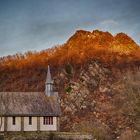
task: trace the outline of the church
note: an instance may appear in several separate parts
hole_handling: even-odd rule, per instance
[[[53,81],[51,77],[50,69],[49,65],[48,67],[47,76],[45,86],[45,91],[43,92],[0,92],[0,130],[1,132],[14,131],[59,131],[59,126],[60,106],[58,93],[53,91]]]

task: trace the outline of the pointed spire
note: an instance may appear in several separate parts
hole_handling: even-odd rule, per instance
[[[50,66],[48,64],[48,69],[47,73],[46,84],[52,84],[53,82],[51,76],[50,70]]]

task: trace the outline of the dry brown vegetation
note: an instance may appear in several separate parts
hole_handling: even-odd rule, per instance
[[[0,63],[1,69],[7,68],[10,69],[21,69],[27,67],[37,66],[41,66],[43,67],[47,65],[47,64],[56,65],[61,65],[69,63],[76,64],[82,64],[85,62],[93,59],[98,60],[109,65],[116,64],[114,65],[127,64],[132,64],[139,63],[140,57],[140,49],[138,45],[129,37],[125,34],[124,33],[120,33],[113,37],[110,33],[106,32],[103,32],[96,30],[92,32],[82,31],[80,30],[75,33],[65,44],[56,46],[53,48],[49,49],[39,52],[28,52],[24,54],[18,54],[1,58]]]
[[[43,82],[46,75],[47,65],[50,64],[52,68],[54,74],[62,67],[68,64],[70,64],[75,67],[80,67],[93,60],[95,60],[111,68],[117,67],[121,69],[128,67],[132,67],[138,66],[139,68],[140,62],[140,49],[138,45],[129,37],[125,33],[120,33],[113,37],[110,33],[96,30],[92,32],[89,32],[80,30],[75,33],[65,44],[56,46],[53,48],[49,49],[39,52],[28,52],[24,54],[17,54],[10,56],[10,55],[6,57],[0,58],[0,77],[1,81],[0,88],[1,91],[42,91],[44,90],[44,86]],[[38,81],[42,81],[41,83]]]

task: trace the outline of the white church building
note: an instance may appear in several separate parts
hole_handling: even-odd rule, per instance
[[[53,80],[52,80],[49,66],[48,65],[47,80],[46,78],[45,88],[45,92],[0,92],[0,130],[1,132],[12,131],[58,131],[59,129],[59,125],[60,107],[58,93],[54,92],[53,91]]]

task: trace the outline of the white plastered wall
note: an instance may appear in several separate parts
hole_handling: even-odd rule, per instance
[[[7,131],[21,131],[21,117],[15,117],[16,121],[15,125],[13,125],[13,121],[12,117],[7,117]]]
[[[24,117],[24,131],[37,131],[37,117],[32,117],[32,125],[29,125],[29,117]]]
[[[0,131],[4,131],[4,117],[0,117]]]
[[[55,117],[53,117],[53,125],[44,125],[43,122],[43,117],[40,117],[40,131],[57,131],[57,118]]]

